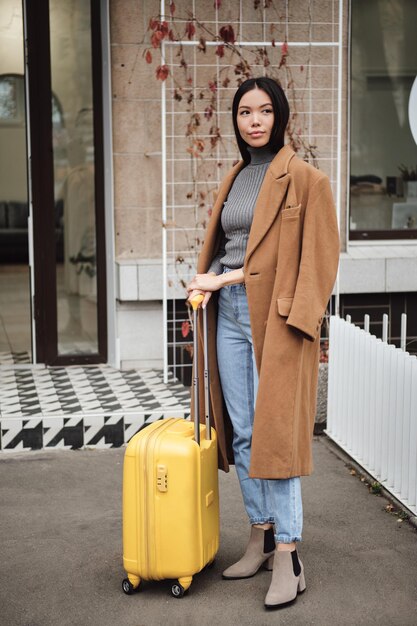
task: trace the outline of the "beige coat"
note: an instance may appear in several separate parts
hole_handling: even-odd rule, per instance
[[[289,146],[284,146],[275,157],[267,171],[257,200],[244,263],[244,270],[254,349],[259,375],[259,385],[255,411],[251,456],[250,477],[273,479],[311,474],[312,470],[312,438],[316,406],[319,354],[319,333],[322,320],[336,277],[339,254],[339,240],[337,220],[329,180],[324,174],[298,158]],[[232,429],[223,398],[217,367],[216,338],[217,296],[213,294],[208,306],[209,324],[210,392],[212,413],[219,443],[219,466],[226,471],[233,458],[231,448]],[[206,273],[218,249],[221,237],[220,218],[223,205],[235,177],[244,164],[241,160],[228,174],[221,185],[212,213],[198,264],[198,273]],[[200,368],[200,386],[204,379]],[[204,394],[201,389],[200,398],[203,403]]]

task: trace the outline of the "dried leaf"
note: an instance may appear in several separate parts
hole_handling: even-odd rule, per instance
[[[221,44],[216,47],[216,49],[215,54],[221,58],[224,57],[224,53],[225,47],[223,44]]]
[[[190,331],[190,322],[188,321],[184,321],[183,323],[182,321],[181,331],[182,337],[185,338],[189,335]]]
[[[193,21],[190,21],[186,23],[185,33],[190,41],[191,40],[192,40],[196,30]]]
[[[171,0],[170,1],[170,12],[171,16],[173,16],[175,12],[176,8],[176,7],[175,3]]]
[[[167,65],[161,65],[163,66],[158,66],[156,70],[156,77],[158,80],[165,81],[167,78],[169,74],[169,69]]]
[[[206,41],[204,37],[200,37],[199,43],[197,47],[198,47],[199,50],[205,53],[206,51]]]
[[[235,35],[233,27],[230,23],[221,27],[219,31],[219,34],[222,40],[226,43],[235,43],[236,39],[235,40]]]
[[[150,64],[151,62],[152,64],[152,55],[150,50],[149,49],[146,51],[145,58],[146,62]]]

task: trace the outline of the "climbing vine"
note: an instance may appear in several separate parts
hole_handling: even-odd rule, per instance
[[[287,141],[300,157],[318,167],[317,147],[308,141],[307,120],[300,111],[304,111],[302,95],[308,85],[310,68],[310,50],[306,50],[303,64],[292,63],[290,46],[286,40],[277,44],[278,34],[285,19],[272,0],[252,0],[254,11],[264,12],[260,19],[266,21],[268,33],[263,38],[270,45],[256,46],[239,45],[241,25],[238,20],[227,23],[221,22],[216,32],[211,23],[206,23],[196,14],[186,11],[180,13],[174,1],[170,0],[168,16],[157,15],[150,19],[147,31],[147,45],[143,53],[145,63],[155,66],[155,79],[162,81],[170,80],[172,87],[172,97],[187,114],[185,133],[187,144],[186,150],[191,160],[201,164],[208,158],[219,168],[223,166],[218,149],[227,150],[223,140],[218,108],[219,90],[240,85],[247,78],[264,75],[275,79],[283,86],[290,102],[291,113],[287,131]],[[204,229],[211,212],[213,186],[211,182],[218,177],[207,174],[207,187],[204,191],[197,184],[196,167],[191,167],[191,180],[194,188],[185,191],[185,198],[193,201],[203,218],[195,224],[195,236],[190,236],[189,231],[183,233],[187,248],[192,256],[197,252],[202,243],[198,232]],[[212,76],[205,77],[205,85],[195,81],[187,56],[190,41],[196,42],[197,55],[203,57],[214,47],[214,54],[218,60]],[[175,63],[168,64],[161,57],[162,42],[175,42]],[[191,269],[190,261],[179,254],[175,260],[179,282],[185,288],[182,269],[186,266]],[[183,338],[187,337],[191,329],[190,320],[182,323],[181,332]],[[222,8],[222,0],[214,0],[214,9]]]

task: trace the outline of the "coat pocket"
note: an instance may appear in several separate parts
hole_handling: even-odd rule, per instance
[[[283,209],[282,212],[282,218],[283,220],[290,219],[295,219],[299,218],[301,210],[301,204],[299,204],[299,205]]]
[[[284,298],[278,298],[277,301],[277,308],[279,315],[283,316],[284,317],[288,317],[290,313],[293,301],[293,297],[286,297]]]

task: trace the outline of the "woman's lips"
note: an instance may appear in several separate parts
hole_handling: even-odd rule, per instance
[[[257,131],[250,133],[251,138],[252,137],[256,137],[260,136],[264,134],[262,131]]]

